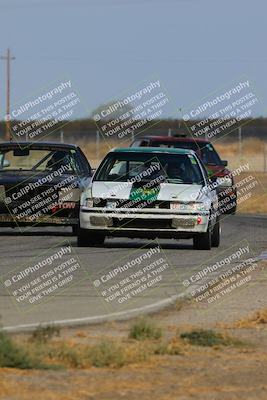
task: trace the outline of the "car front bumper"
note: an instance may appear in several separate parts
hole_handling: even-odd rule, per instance
[[[193,236],[198,233],[203,233],[207,231],[209,223],[209,212],[193,213],[178,213],[173,210],[141,209],[135,210],[123,209],[91,208],[84,207],[80,209],[80,227],[87,230],[104,231],[107,235],[120,236],[139,236],[144,237],[148,236],[165,237],[188,237]]]

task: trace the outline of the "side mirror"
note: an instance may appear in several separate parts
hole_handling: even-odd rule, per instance
[[[210,177],[209,180],[212,184],[213,183],[217,181],[217,176],[214,176],[214,175]]]
[[[92,169],[94,168],[91,168],[90,176],[92,177],[94,174],[96,170],[96,168]]]
[[[225,168],[228,164],[228,161],[226,160],[222,160],[222,164]]]
[[[217,177],[215,176],[213,176],[209,178],[208,181],[208,182],[210,186],[210,188],[218,190],[217,189],[217,185],[218,187],[217,181]]]

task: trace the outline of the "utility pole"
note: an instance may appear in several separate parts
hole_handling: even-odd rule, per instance
[[[6,88],[6,127],[5,140],[10,140],[12,139],[10,131],[10,116],[9,118],[10,112],[10,61],[14,60],[16,58],[12,56],[11,56],[9,47],[5,56],[1,56],[0,59],[6,61],[6,81],[7,79]]]
[[[238,134],[239,150],[239,160],[242,161],[242,129],[240,126],[238,129]]]

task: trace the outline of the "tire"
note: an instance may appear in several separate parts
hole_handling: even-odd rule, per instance
[[[237,205],[236,205],[230,210],[230,214],[234,215],[235,214],[236,214],[237,209]]]
[[[210,250],[212,245],[211,244],[212,240],[211,239],[211,232],[209,228],[207,231],[208,232],[198,234],[198,235],[193,238],[193,243],[194,249],[201,250]]]
[[[73,236],[77,236],[78,232],[78,225],[73,225],[72,228],[72,232]]]
[[[230,210],[225,213],[227,214],[231,214],[229,215],[233,214],[232,215],[236,214],[237,208],[237,196],[235,193],[235,199],[231,201],[232,207],[229,209]]]
[[[235,198],[233,204],[234,202],[234,205],[230,211],[231,211],[231,215],[232,213],[233,215],[236,214],[237,208],[237,192],[235,192]]]
[[[78,247],[88,247],[100,245],[103,245],[105,240],[105,236],[103,233],[99,232],[92,231],[78,227],[77,238],[77,243]]]
[[[211,237],[211,246],[214,247],[219,247],[220,243],[220,238],[221,232],[220,221],[218,218],[213,229]]]

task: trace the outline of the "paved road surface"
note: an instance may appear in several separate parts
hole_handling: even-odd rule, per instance
[[[77,248],[75,238],[71,234],[69,228],[39,228],[29,229],[23,234],[15,230],[1,228],[0,279],[0,308],[1,322],[4,327],[26,327],[52,321],[68,323],[80,323],[92,321],[108,315],[117,318],[148,310],[154,307],[161,307],[174,296],[180,295],[196,288],[207,278],[207,274],[196,282],[198,272],[222,262],[213,275],[222,273],[241,261],[261,254],[266,259],[267,241],[267,218],[235,215],[226,217],[222,222],[222,242],[220,248],[209,251],[198,251],[193,249],[191,241],[162,240],[153,242],[134,239],[108,239],[103,247],[89,248]],[[229,264],[229,258],[241,249],[247,249]],[[148,242],[150,246],[144,247]]]

